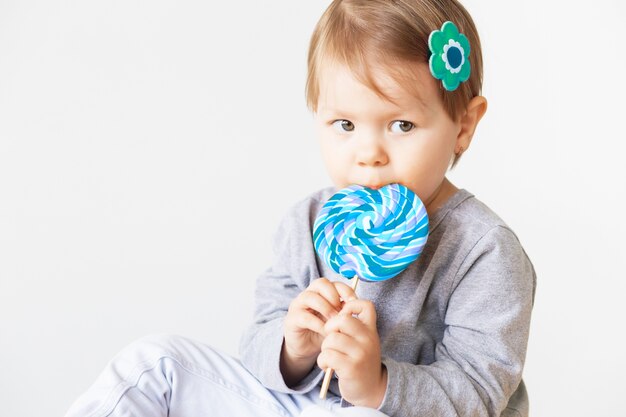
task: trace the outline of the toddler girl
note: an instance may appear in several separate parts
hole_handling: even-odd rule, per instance
[[[522,378],[536,279],[534,268],[513,231],[497,215],[465,189],[456,188],[445,176],[468,148],[488,104],[481,94],[482,64],[479,36],[467,11],[455,0],[334,0],[319,21],[312,36],[308,60],[307,101],[314,114],[322,152],[333,186],[315,192],[293,206],[280,224],[274,239],[275,263],[257,279],[254,319],[241,340],[241,361],[195,341],[175,336],[153,336],[134,342],[113,359],[89,391],[77,400],[67,416],[343,416],[527,416],[529,403]],[[424,201],[431,222],[428,241],[420,257],[395,278],[381,282],[360,282],[357,297],[346,279],[334,273],[316,255],[311,237],[313,223],[323,204],[338,190],[353,183],[375,189],[393,183],[404,184]],[[319,387],[326,367],[336,370],[326,399],[319,400]]]

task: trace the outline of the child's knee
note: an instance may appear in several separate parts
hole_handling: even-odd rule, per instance
[[[145,364],[149,362],[153,362],[166,357],[180,357],[180,345],[185,343],[184,339],[180,336],[171,334],[152,334],[137,339],[126,346],[113,358],[113,362],[120,362],[133,363],[137,365]]]
[[[211,364],[220,364],[224,362],[233,363],[234,359],[228,355],[209,345],[179,335],[171,334],[151,334],[138,339],[131,343],[123,349],[119,355],[135,362],[148,361],[153,361],[169,358],[180,364],[195,367],[199,365],[200,367],[211,366]]]
[[[179,350],[181,345],[189,343],[189,340],[180,335],[165,333],[157,333],[144,336],[132,342],[129,346],[130,347],[141,349],[158,350],[165,352],[175,351]]]

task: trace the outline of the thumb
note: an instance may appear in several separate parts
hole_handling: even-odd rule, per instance
[[[358,316],[359,320],[369,327],[376,329],[376,320],[377,316],[374,304],[370,300],[357,299],[346,302],[343,307],[339,314],[342,315],[351,315]]]

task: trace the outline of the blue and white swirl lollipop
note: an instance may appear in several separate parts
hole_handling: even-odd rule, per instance
[[[356,277],[353,287],[355,291],[359,278],[368,281],[381,281],[393,278],[419,257],[425,245],[428,235],[428,217],[424,204],[411,190],[400,184],[391,184],[375,190],[358,185],[352,185],[341,190],[332,196],[321,209],[314,224],[313,238],[315,249],[324,262],[337,273],[349,279]],[[320,399],[325,398],[334,370],[328,368],[320,392]]]
[[[359,185],[352,185],[341,190],[332,196],[321,209],[314,224],[313,240],[316,251],[329,267],[346,278],[356,277],[368,281],[381,281],[389,279],[397,275],[420,256],[428,237],[428,217],[424,204],[411,190],[400,184],[389,184],[377,190],[373,190]]]

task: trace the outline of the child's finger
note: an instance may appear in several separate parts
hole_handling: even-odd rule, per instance
[[[373,330],[354,316],[341,314],[326,322],[324,326],[324,330],[327,335],[337,332],[342,333],[356,340],[360,343],[367,343],[370,339],[370,334]]]
[[[326,334],[324,328],[325,323],[316,315],[312,312],[308,311],[304,311],[303,313],[295,315],[292,319],[292,324],[294,324],[297,328],[309,330],[324,336]]]
[[[358,315],[359,320],[365,324],[366,326],[376,328],[376,312],[374,304],[368,300],[359,299],[346,302],[340,312],[340,315]]]
[[[358,360],[361,356],[363,351],[355,339],[347,334],[338,332],[330,332],[324,339],[321,346],[322,351],[327,349],[331,349],[344,354],[356,360]]]
[[[355,291],[349,286],[344,283],[340,282],[333,282],[334,285],[339,295],[344,302],[350,301],[358,298],[356,295]]]
[[[351,360],[349,356],[333,349],[326,349],[322,350],[317,359],[317,365],[322,369],[326,369],[330,368],[334,370],[339,375],[342,371],[343,367]]]
[[[315,311],[319,313],[327,320],[337,315],[338,313],[337,309],[329,303],[327,299],[318,293],[311,291],[307,290],[301,294],[298,298],[297,306],[303,309],[309,309]]]
[[[337,311],[341,310],[341,305],[340,296],[337,290],[331,281],[326,278],[322,277],[312,282],[306,290],[311,291],[318,293],[326,299]]]

